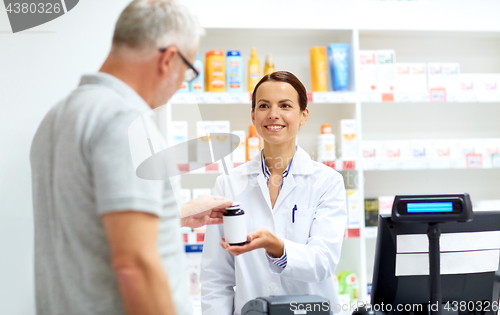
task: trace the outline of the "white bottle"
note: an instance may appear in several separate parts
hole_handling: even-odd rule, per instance
[[[225,241],[231,245],[243,245],[247,243],[247,235],[246,220],[244,211],[240,207],[240,202],[234,201],[231,207],[226,208],[226,211],[223,216],[223,221],[224,235]]]
[[[323,124],[321,128],[321,133],[318,137],[318,159],[317,157],[318,162],[331,162],[335,161],[336,157],[335,152],[335,137],[332,133],[330,124]]]

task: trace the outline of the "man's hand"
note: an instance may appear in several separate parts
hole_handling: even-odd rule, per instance
[[[236,256],[260,248],[264,248],[270,254],[275,257],[282,257],[284,250],[284,244],[282,240],[274,235],[268,229],[260,228],[255,230],[247,235],[247,244],[239,246],[232,246],[223,239],[223,241],[219,243],[222,247]]]
[[[185,227],[197,228],[205,225],[216,224],[221,224],[223,221],[222,217],[226,208],[232,205],[233,201],[223,197],[217,196],[202,196],[182,205],[181,214],[181,225]]]

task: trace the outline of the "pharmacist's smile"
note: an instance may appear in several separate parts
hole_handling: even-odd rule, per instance
[[[276,124],[273,124],[269,125],[265,125],[264,127],[269,131],[274,132],[278,132],[284,129],[286,127],[283,125]]]

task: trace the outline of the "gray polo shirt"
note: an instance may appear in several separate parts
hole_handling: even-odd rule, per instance
[[[114,273],[111,266],[110,252],[101,218],[104,213],[129,209],[154,214],[160,218],[158,248],[169,282],[178,315],[191,314],[185,258],[180,231],[179,216],[173,188],[168,179],[164,181],[143,180],[136,176],[129,147],[128,130],[131,123],[141,115],[151,109],[138,94],[123,82],[107,73],[82,76],[79,87],[49,111],[38,128],[32,144],[30,157],[31,161],[35,233],[35,279],[37,311],[39,315],[98,314],[108,315],[125,313]]]

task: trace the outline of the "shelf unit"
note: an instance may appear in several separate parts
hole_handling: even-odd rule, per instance
[[[337,127],[341,119],[357,119],[358,144],[364,140],[436,139],[457,138],[500,138],[500,99],[482,95],[469,95],[456,102],[434,103],[429,101],[429,95],[409,95],[395,92],[394,102],[382,102],[382,95],[378,93],[363,94],[356,91],[356,79],[357,65],[354,61],[359,50],[392,49],[396,50],[396,62],[460,62],[462,73],[489,73],[500,72],[500,32],[434,31],[429,30],[417,31],[334,29],[246,28],[242,29],[208,28],[206,36],[201,41],[200,56],[210,49],[240,50],[245,64],[248,60],[251,48],[255,46],[262,62],[267,53],[272,53],[278,70],[288,70],[297,75],[309,91],[309,48],[320,45],[326,46],[331,43],[347,43],[351,44],[350,57],[350,83],[348,92],[311,93],[309,108],[311,112],[307,124],[299,130],[298,142],[314,159],[316,150],[316,140],[321,124],[330,123],[338,137]],[[341,171],[348,189],[358,189],[362,207],[366,198],[374,198],[385,195],[458,192],[465,191],[470,193],[473,201],[488,199],[500,199],[500,168],[492,169],[428,169],[424,167],[417,170],[397,169],[376,170],[364,169],[362,163],[356,163],[355,170]],[[163,115],[165,124],[173,120],[187,120],[189,125],[189,139],[196,138],[195,121],[200,120],[231,120],[231,130],[242,129],[247,131],[250,123],[250,104],[249,93],[203,93],[195,94],[176,94],[167,105]],[[367,283],[371,283],[375,246],[374,229],[366,229],[361,225],[359,237],[345,239],[340,263],[335,273],[348,269],[357,273],[360,281],[360,300],[367,301]],[[188,174],[180,176],[184,188],[212,188],[218,172],[205,172],[206,174]],[[362,156],[361,145],[358,145],[358,162]]]

